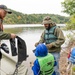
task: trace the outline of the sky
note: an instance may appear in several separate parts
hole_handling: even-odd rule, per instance
[[[63,0],[0,0],[0,4],[4,4],[5,5],[9,8],[19,12],[21,12],[25,14],[35,14],[33,13],[38,14],[57,14],[63,16],[69,16],[67,14],[62,12],[63,10],[63,6],[62,8],[61,2],[65,1]]]

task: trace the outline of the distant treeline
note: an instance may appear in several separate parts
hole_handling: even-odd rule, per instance
[[[11,14],[7,14],[7,15],[4,20],[4,24],[41,24],[44,17],[46,16],[50,16],[54,22],[60,24],[58,23],[62,23],[62,24],[67,22],[69,19],[69,17],[62,16],[53,14],[25,14],[18,12],[17,12],[13,10],[10,11],[14,12],[10,15]]]

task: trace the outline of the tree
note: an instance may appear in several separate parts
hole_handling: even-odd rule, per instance
[[[74,30],[75,28],[75,15],[72,15],[67,23],[66,27],[68,31],[70,29]]]
[[[75,14],[75,0],[64,0],[64,2],[62,2],[62,6],[64,7],[64,11],[62,12],[65,12],[69,14],[70,15],[71,15]]]
[[[10,15],[8,13],[4,20],[4,24],[41,24],[44,17],[46,16],[50,16],[55,23],[64,23],[68,21],[69,17],[62,16],[58,15],[50,14],[25,14],[18,12],[17,12],[13,10],[10,11],[14,12]]]
[[[64,2],[62,2],[62,6],[64,7],[64,12],[69,14],[70,16],[70,18],[66,25],[66,29],[71,31],[73,34],[71,34],[71,33],[67,35],[69,40],[69,45],[71,45],[73,46],[75,42],[75,31],[72,30],[75,30],[75,0],[64,0]],[[72,44],[70,44],[70,43],[71,43]]]
[[[68,22],[67,23],[66,27],[68,30],[73,29],[75,29],[75,0],[64,0],[64,2],[62,2],[62,6],[64,7],[64,11],[62,12],[68,13],[70,16],[70,18]]]

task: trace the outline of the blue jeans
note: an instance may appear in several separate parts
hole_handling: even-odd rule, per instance
[[[51,52],[52,56],[53,54],[56,60],[57,64],[54,68],[54,70],[56,73],[56,75],[60,75],[59,70],[59,65],[60,53],[52,53]]]

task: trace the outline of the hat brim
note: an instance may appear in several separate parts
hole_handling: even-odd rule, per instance
[[[42,25],[45,24],[49,24],[54,23],[50,20],[48,21],[44,21],[43,20]]]
[[[12,14],[12,12],[10,10],[6,9],[5,10],[8,14]]]

